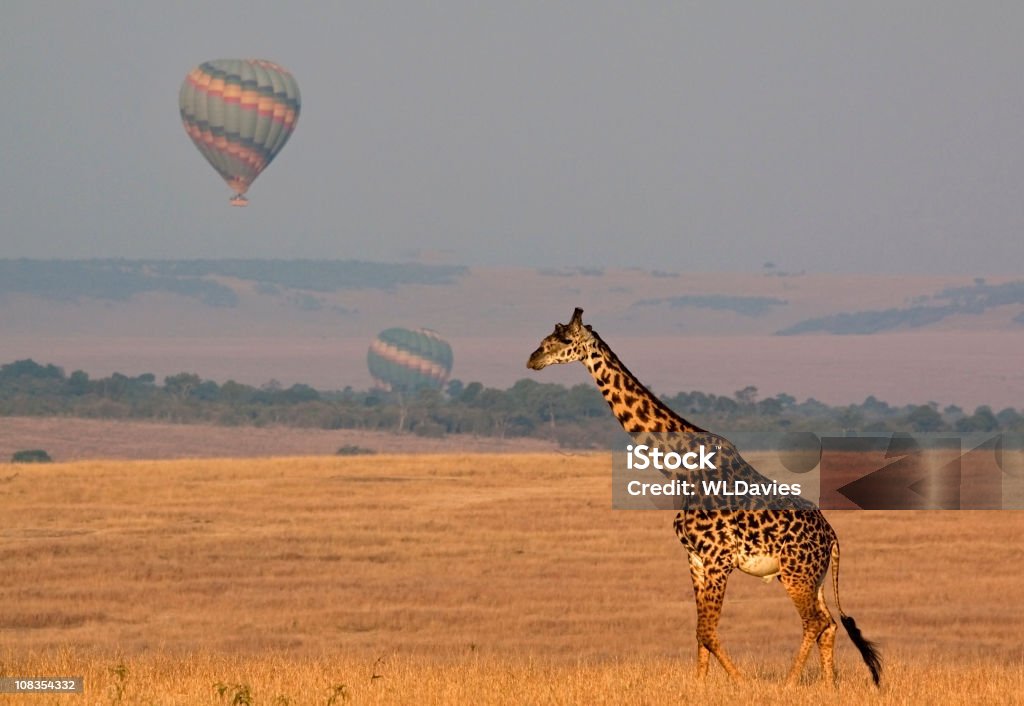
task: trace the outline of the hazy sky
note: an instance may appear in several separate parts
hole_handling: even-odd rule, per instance
[[[421,250],[464,264],[635,266],[682,270],[758,270],[766,260],[785,270],[986,274],[1019,274],[1024,252],[1024,4],[1015,2],[699,3],[510,2],[30,2],[6,0],[0,25],[0,257],[290,257],[407,260]],[[178,117],[177,92],[186,72],[205,59],[263,57],[289,67],[302,87],[303,110],[294,137],[252,188],[247,210],[228,206],[229,190],[187,139]]]

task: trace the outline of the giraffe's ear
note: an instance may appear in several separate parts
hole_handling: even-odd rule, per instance
[[[591,325],[584,325],[584,328],[589,332],[593,332],[593,329]]]

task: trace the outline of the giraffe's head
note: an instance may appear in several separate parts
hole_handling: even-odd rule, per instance
[[[582,361],[588,354],[593,338],[591,327],[582,323],[582,309],[576,308],[569,323],[565,324],[557,323],[552,334],[543,339],[535,352],[530,357],[526,367],[536,370],[540,370],[549,365]]]

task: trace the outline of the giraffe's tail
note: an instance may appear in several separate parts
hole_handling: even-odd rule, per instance
[[[879,686],[882,667],[881,656],[878,648],[875,643],[864,638],[854,619],[843,612],[839,597],[839,567],[840,553],[838,541],[833,541],[831,548],[831,553],[834,594],[842,623],[852,641],[857,648],[870,671],[875,685]]]

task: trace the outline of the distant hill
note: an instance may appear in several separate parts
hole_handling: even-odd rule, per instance
[[[0,260],[0,293],[27,294],[56,301],[80,301],[83,297],[123,302],[139,294],[154,292],[168,293],[193,298],[212,307],[235,307],[240,299],[234,288],[219,281],[222,277],[257,284],[263,294],[279,293],[279,288],[316,292],[335,292],[354,289],[393,289],[403,285],[426,284],[452,284],[469,270],[464,266],[373,263],[358,261],[272,260],[237,259],[221,260],[186,260],[182,261],[103,259],[83,260],[8,260]]]
[[[1003,323],[1018,323],[1024,313],[1024,280],[990,283],[980,278],[969,284],[955,278],[834,276],[778,273],[744,274],[685,274],[656,270],[584,268],[472,268],[455,265],[324,260],[127,260],[121,259],[53,260],[0,259],[0,297],[25,296],[55,303],[115,302],[123,305],[120,313],[147,306],[157,294],[180,299],[178,308],[184,315],[191,301],[210,309],[263,309],[263,316],[274,316],[278,307],[333,315],[363,313],[384,322],[389,316],[415,322],[431,319],[433,327],[456,334],[460,328],[477,331],[526,320],[543,303],[562,301],[599,309],[604,320],[615,319],[632,333],[670,332],[797,335],[807,333],[865,334],[904,329],[922,329],[956,316],[976,317],[997,312]],[[107,306],[105,319],[118,314]]]
[[[752,383],[767,393],[785,392],[835,403],[857,402],[874,393],[898,403],[932,399],[966,405],[1017,405],[1024,380],[1019,361],[1024,352],[1024,281],[1008,278],[986,280],[944,276],[823,275],[774,269],[755,273],[674,272],[656,268],[570,267],[545,268],[479,267],[417,263],[370,263],[352,260],[0,260],[0,360],[37,359],[97,375],[154,373],[159,376],[196,371],[222,381],[308,383],[326,389],[367,386],[366,348],[379,331],[396,326],[433,328],[452,343],[455,357],[453,376],[502,387],[524,376],[526,357],[556,321],[565,321],[576,305],[644,381],[662,390],[701,389],[724,395]],[[540,381],[579,383],[583,370],[565,366],[540,372]],[[974,359],[986,350],[984,366]]]
[[[774,307],[786,306],[787,300],[770,297],[715,295],[685,295],[655,299],[646,299],[638,301],[633,305],[637,307],[666,305],[673,309],[686,308],[705,309],[734,312],[749,317],[757,317],[765,315]]]
[[[979,279],[972,287],[947,287],[935,295],[916,298],[913,306],[875,310],[839,313],[801,321],[780,331],[780,335],[791,335],[822,332],[842,335],[851,334],[872,334],[884,331],[925,327],[958,315],[975,316],[1003,308],[1011,309],[1024,307],[1024,281],[1013,281],[993,286]],[[1024,322],[1024,309],[1010,320],[1014,323]]]

